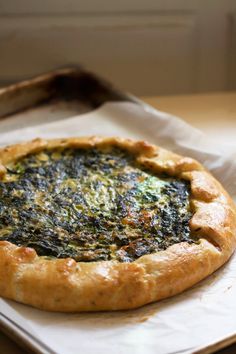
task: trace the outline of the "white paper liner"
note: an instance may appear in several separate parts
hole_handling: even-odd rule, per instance
[[[143,354],[192,353],[196,348],[206,346],[236,332],[236,256],[233,256],[229,262],[214,274],[191,289],[175,297],[135,310],[129,311],[77,314],[65,314],[44,312],[10,301],[0,300],[0,311],[28,330],[55,352],[59,354],[87,354],[102,353],[110,351],[115,354]],[[142,106],[132,103],[109,103],[92,112],[74,117],[65,120],[17,130],[6,133],[0,135],[0,144],[4,145],[39,137],[47,138],[91,135],[120,136],[146,140],[199,160],[218,178],[235,199],[236,196],[236,165],[234,161],[236,156],[236,146],[223,145],[211,140],[198,130],[190,126],[181,120],[168,114],[157,111],[148,106]]]

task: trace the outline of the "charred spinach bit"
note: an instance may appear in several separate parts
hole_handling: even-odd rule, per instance
[[[40,256],[62,258],[71,257],[78,261],[92,261],[116,259],[121,262],[130,262],[144,255],[163,250],[173,244],[185,241],[191,243],[189,224],[191,213],[189,202],[189,185],[186,181],[164,176],[158,176],[136,164],[134,157],[119,149],[115,148],[109,151],[70,149],[62,149],[50,150],[30,155],[8,167],[7,174],[0,183],[0,239],[9,241],[17,245],[29,246],[35,249]]]

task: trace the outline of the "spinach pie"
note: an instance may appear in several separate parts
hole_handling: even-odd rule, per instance
[[[213,272],[228,260],[236,247],[236,213],[234,204],[222,186],[195,160],[181,156],[145,142],[118,138],[87,137],[50,140],[36,139],[30,142],[5,147],[0,150],[0,295],[44,310],[69,312],[130,309],[174,295],[190,287]]]

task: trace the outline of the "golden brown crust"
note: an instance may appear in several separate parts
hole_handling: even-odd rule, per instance
[[[76,147],[89,148],[95,146],[105,148],[111,146],[118,146],[126,149],[137,156],[138,161],[154,171],[163,171],[168,174],[189,180],[191,185],[191,206],[194,212],[190,225],[191,233],[200,241],[195,244],[181,243],[171,246],[167,250],[144,256],[131,263],[120,263],[116,261],[104,261],[87,263],[75,261],[71,258],[63,259],[47,259],[43,257],[39,257],[33,249],[16,246],[6,241],[0,241],[0,295],[27,304],[46,310],[67,312],[130,309],[177,294],[190,287],[213,272],[228,260],[236,246],[236,210],[233,202],[221,185],[199,163],[192,159],[183,157],[158,147],[143,142],[117,138],[87,137],[89,138],[77,138],[50,140],[49,141],[38,139],[28,143],[20,144],[0,149],[0,178],[5,172],[5,165],[28,154],[45,148],[64,147]]]

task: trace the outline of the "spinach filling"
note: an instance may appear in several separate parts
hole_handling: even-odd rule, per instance
[[[34,248],[39,255],[61,258],[71,257],[78,261],[84,261],[117,260],[121,262],[130,262],[144,255],[163,250],[173,244],[185,241],[193,242],[190,236],[189,222],[191,215],[189,200],[189,185],[186,181],[164,176],[158,176],[138,165],[133,156],[120,149],[114,148],[108,151],[93,149],[66,149],[49,150],[30,155],[8,166],[7,173],[4,179],[0,181],[0,240],[6,240],[20,246],[26,246]]]

